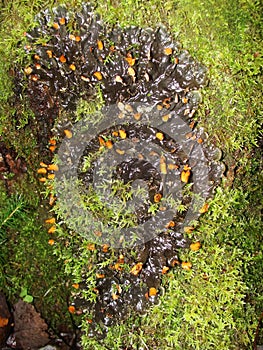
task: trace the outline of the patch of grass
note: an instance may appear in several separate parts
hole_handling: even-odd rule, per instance
[[[34,304],[48,322],[50,326],[55,328],[60,324],[62,319],[63,324],[71,324],[67,310],[67,299],[69,292],[66,286],[66,281],[63,272],[62,266],[53,255],[52,247],[48,243],[48,235],[47,230],[43,227],[42,218],[38,212],[28,204],[23,202],[7,198],[3,203],[1,200],[1,210],[4,205],[9,205],[2,212],[8,214],[3,222],[6,230],[5,241],[2,246],[5,250],[4,262],[1,266],[1,289],[8,297],[11,302],[16,302],[22,290],[26,289],[33,298]],[[24,207],[24,211],[20,210]]]

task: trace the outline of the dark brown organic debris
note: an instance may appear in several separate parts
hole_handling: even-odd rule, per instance
[[[50,340],[49,336],[47,332],[48,327],[44,320],[41,317],[39,313],[35,310],[34,306],[21,300],[19,300],[14,306],[14,332],[13,337],[16,344],[16,348],[24,350],[29,349],[34,350],[46,345]]]

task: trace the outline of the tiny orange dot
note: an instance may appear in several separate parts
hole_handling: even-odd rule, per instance
[[[103,78],[102,74],[100,74],[102,73],[98,71],[93,74],[98,80],[102,80]]]
[[[76,66],[74,64],[70,64],[69,68],[73,71],[75,71],[76,70]]]
[[[53,54],[51,50],[47,50],[46,52],[49,58],[52,58]]]
[[[50,224],[54,224],[55,222],[55,218],[49,218],[51,219],[47,219],[46,218],[45,223]]]
[[[54,139],[50,139],[49,142],[50,145],[56,145],[56,140]]]
[[[56,148],[57,147],[53,145],[52,144],[49,148],[51,152],[54,152]]]
[[[113,145],[111,140],[107,140],[105,144],[107,148],[111,149],[113,146]]]
[[[47,178],[50,180],[53,180],[55,178],[55,174],[48,174]]]
[[[59,59],[61,63],[65,63],[67,61],[65,56],[63,55],[61,55]]]
[[[37,170],[37,173],[40,174],[46,174],[47,172],[46,168],[41,168]]]
[[[69,139],[72,138],[72,132],[69,130],[65,129],[64,132],[65,136]]]
[[[182,262],[181,266],[182,266],[183,269],[188,271],[191,270],[192,266],[192,263],[190,262]]]
[[[165,55],[171,55],[172,53],[172,48],[165,48],[164,51]]]
[[[154,196],[154,201],[155,203],[159,203],[162,198],[162,195],[160,193],[156,193]]]
[[[68,311],[72,314],[74,314],[76,310],[74,306],[72,305],[71,305],[68,307]]]
[[[157,295],[157,291],[156,288],[152,287],[149,289],[149,296],[151,297],[152,296],[156,296]]]
[[[97,43],[98,50],[103,50],[103,42],[100,40],[98,40]]]
[[[50,171],[58,171],[59,169],[58,165],[56,164],[52,164],[48,165],[47,169]]]
[[[58,30],[60,27],[58,23],[54,23],[53,26],[54,29]]]
[[[64,23],[66,22],[64,17],[63,17],[59,19],[59,23],[62,25],[66,24]]]
[[[56,231],[56,227],[54,224],[53,227],[52,225],[48,231],[49,234],[51,234],[55,232]]]

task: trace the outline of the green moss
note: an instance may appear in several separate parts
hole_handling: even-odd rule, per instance
[[[84,349],[119,349],[127,347],[134,349],[219,349],[247,349],[251,347],[258,317],[263,307],[262,288],[263,264],[260,223],[260,188],[262,183],[260,157],[260,151],[255,151],[262,127],[262,99],[261,95],[262,79],[262,6],[259,1],[245,0],[216,1],[184,0],[154,1],[102,1],[94,1],[97,10],[105,21],[113,25],[118,22],[124,27],[128,25],[154,26],[160,23],[165,24],[174,35],[190,53],[209,68],[210,83],[203,91],[203,101],[196,117],[207,132],[211,141],[223,150],[227,165],[237,170],[231,181],[230,175],[217,191],[209,209],[191,235],[191,239],[202,241],[201,251],[186,253],[181,257],[192,262],[192,271],[175,270],[168,273],[163,282],[166,292],[161,298],[161,305],[153,308],[145,318],[133,317],[124,323],[110,329],[107,337],[102,343],[83,336]],[[12,79],[14,64],[26,65],[29,60],[23,48],[25,42],[24,31],[34,26],[34,16],[43,8],[49,8],[64,2],[36,0],[32,2],[12,0],[2,2],[0,37],[0,115],[2,139],[17,150],[27,160],[28,173],[21,182],[16,184],[16,191],[25,195],[28,203],[26,217],[19,218],[15,228],[11,226],[4,238],[5,254],[1,253],[3,263],[1,267],[1,284],[11,300],[16,300],[22,288],[27,288],[45,317],[55,326],[66,311],[66,300],[68,291],[64,292],[64,281],[76,282],[80,280],[81,270],[86,261],[92,258],[91,254],[83,250],[80,261],[74,260],[74,253],[78,246],[83,248],[86,242],[80,242],[78,237],[67,237],[61,232],[61,244],[66,243],[62,250],[58,242],[51,248],[47,243],[48,237],[42,221],[43,211],[40,204],[42,200],[34,175],[39,159],[36,149],[37,142],[31,134],[28,122],[34,118],[22,96],[21,110],[17,111],[10,99],[13,93]],[[95,111],[103,103],[100,94],[91,104],[79,104],[78,117],[83,113]],[[1,186],[1,212],[5,212],[9,199]],[[66,3],[72,9],[80,6],[81,2],[72,0]],[[226,187],[229,182],[233,184],[233,188]]]
[[[53,253],[53,249],[48,243],[49,236],[46,229],[43,225],[44,210],[41,217],[26,201],[13,202],[11,198],[1,202],[1,208],[5,204],[5,212],[12,209],[14,203],[16,211],[12,217],[9,215],[10,219],[5,223],[6,232],[4,245],[5,251],[4,262],[1,266],[1,271],[3,274],[1,277],[1,290],[5,292],[11,302],[16,302],[20,294],[21,290],[26,288],[29,294],[33,296],[34,303],[43,316],[48,322],[51,327],[56,327],[61,324],[61,318],[65,324],[70,324],[69,317],[67,310],[67,298],[70,290],[66,286],[66,281],[63,272],[63,265],[59,263]],[[21,206],[23,206],[23,211],[21,212]]]

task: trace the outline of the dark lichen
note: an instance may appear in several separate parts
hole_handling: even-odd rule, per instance
[[[24,68],[25,77],[19,80],[23,86],[26,77],[27,85],[26,89],[31,107],[40,122],[49,115],[48,129],[49,133],[59,112],[74,113],[80,99],[89,100],[93,98],[98,84],[106,105],[117,104],[120,112],[127,114],[130,104],[151,106],[153,115],[145,116],[150,120],[155,116],[172,120],[165,129],[164,140],[154,138],[158,129],[140,124],[129,123],[114,125],[124,128],[129,138],[143,139],[149,144],[156,142],[165,152],[170,154],[179,169],[176,174],[180,182],[180,174],[189,164],[189,154],[185,154],[170,135],[175,135],[183,125],[177,122],[178,118],[191,126],[191,132],[186,137],[196,142],[202,149],[202,153],[208,167],[207,186],[202,194],[206,197],[211,194],[219,179],[223,168],[214,160],[218,160],[218,152],[211,146],[206,146],[206,136],[190,123],[200,101],[200,94],[196,91],[207,83],[206,69],[173,41],[164,28],[150,29],[131,27],[124,30],[120,27],[108,28],[95,13],[91,6],[86,4],[80,13],[71,14],[62,6],[52,11],[46,10],[37,15],[39,26],[26,34],[29,42],[25,49],[32,55],[32,64]],[[87,312],[94,316],[89,330],[91,336],[104,337],[108,327],[125,318],[132,309],[142,314],[148,305],[157,302],[164,267],[168,269],[181,264],[179,250],[190,245],[181,231],[185,215],[179,213],[173,218],[174,225],[158,235],[154,234],[151,238],[134,247],[122,251],[124,263],[131,268],[141,263],[141,270],[135,274],[130,271],[108,266],[98,271],[99,276],[96,287],[97,297],[95,303],[90,303],[82,297],[82,292],[75,293],[73,304],[79,314]],[[60,150],[67,164],[61,167],[62,175],[70,177],[71,172],[76,172],[86,187],[92,178],[93,168],[81,173],[81,160],[79,156],[79,148],[84,156],[96,152],[99,147],[98,141],[92,138],[88,141],[79,139],[62,144]],[[150,195],[152,204],[156,194],[162,194],[162,178],[158,169],[144,161],[131,159],[120,163],[116,169],[115,175],[125,182],[141,178],[154,190]],[[199,168],[189,181],[198,189],[198,183],[202,182],[204,174]],[[109,253],[98,248],[97,263],[103,262]],[[137,218],[143,222],[148,220],[147,207],[141,215],[137,211]],[[98,132],[102,137],[106,137],[113,130],[110,126]],[[181,204],[187,205],[189,200],[188,195],[181,198]],[[87,288],[85,272],[81,286],[83,291]],[[191,152],[195,152],[197,146],[193,146]],[[68,164],[75,164],[70,170]]]

